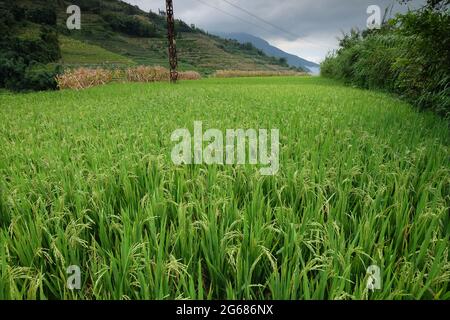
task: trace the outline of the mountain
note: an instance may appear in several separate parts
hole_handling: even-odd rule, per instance
[[[285,58],[290,66],[301,68],[307,70],[314,74],[319,73],[320,65],[297,56],[286,52],[272,45],[264,39],[245,33],[222,33],[218,32],[217,35],[227,39],[232,39],[236,40],[242,44],[250,43],[257,48],[263,51],[266,55],[278,58]]]
[[[158,13],[142,11],[139,7],[118,0],[14,0],[15,12],[22,12],[21,19],[10,32],[21,38],[39,38],[39,31],[43,24],[49,24],[44,18],[56,15],[56,25],[52,26],[58,31],[62,57],[59,62],[64,66],[69,67],[87,66],[92,67],[100,66],[157,65],[168,67],[167,56],[166,23],[165,16]],[[244,45],[234,40],[224,39],[177,20],[176,23],[179,66],[181,70],[194,70],[206,74],[210,74],[217,70],[231,69],[240,70],[267,70],[280,71],[292,69],[285,61],[267,55],[253,46]],[[74,4],[81,8],[81,30],[68,30],[66,23],[69,16],[66,11],[68,6]]]

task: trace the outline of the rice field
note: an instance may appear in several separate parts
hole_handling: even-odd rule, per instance
[[[416,112],[410,105],[382,93],[344,87],[326,79],[307,77],[209,79],[182,82],[175,86],[164,83],[112,84],[80,91],[68,90],[17,95],[0,94],[0,299],[351,299],[450,299],[450,215],[450,133],[448,123],[431,114]],[[202,121],[205,128],[280,129],[280,170],[276,176],[261,176],[256,165],[174,165],[171,160],[171,133],[178,128],[193,128],[194,121]],[[381,286],[379,290],[369,291],[367,268],[372,265],[380,266]],[[81,290],[69,290],[67,268],[72,265],[80,266]]]

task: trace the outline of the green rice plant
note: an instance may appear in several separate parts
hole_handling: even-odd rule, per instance
[[[450,217],[450,134],[446,121],[430,113],[418,113],[407,103],[382,93],[345,87],[327,79],[312,77],[274,77],[270,78],[203,79],[171,85],[165,82],[145,83],[115,83],[84,90],[0,95],[0,299],[403,299],[450,299],[450,263],[449,259]],[[194,121],[202,121],[204,128],[231,129],[280,129],[280,170],[276,176],[261,176],[256,165],[174,165],[170,156],[174,144],[170,140],[171,133],[178,128],[193,129]],[[367,286],[367,268],[375,264],[381,268],[381,289],[371,292]],[[69,290],[67,268],[72,265],[80,266],[81,290]]]

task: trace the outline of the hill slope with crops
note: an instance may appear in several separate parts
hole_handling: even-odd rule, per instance
[[[142,11],[138,7],[116,0],[76,0],[72,1],[56,0],[51,2],[38,0],[39,1],[18,0],[16,4],[31,11],[45,6],[52,8],[52,3],[57,15],[57,24],[63,46],[61,63],[66,66],[72,67],[79,66],[90,67],[94,66],[123,65],[160,65],[168,68],[167,55],[166,24],[165,18],[155,13]],[[256,48],[242,45],[235,41],[225,40],[188,25],[181,20],[177,20],[176,25],[180,70],[195,70],[207,75],[221,69],[256,70],[272,70],[276,71],[289,70],[289,66],[278,59],[269,57]],[[66,12],[67,7],[72,4],[80,5],[81,11],[81,30],[67,30],[66,21],[69,16]],[[75,47],[67,46],[69,39],[82,42],[81,46]],[[32,30],[37,28],[32,23],[24,27]],[[97,47],[101,48],[93,50],[98,54],[92,60],[93,54],[91,49]],[[112,54],[116,54],[116,59],[108,59]],[[99,53],[102,49],[110,52]]]

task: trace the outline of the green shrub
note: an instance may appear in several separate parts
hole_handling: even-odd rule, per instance
[[[36,62],[44,64],[54,62],[61,58],[61,54],[57,34],[52,29],[43,27],[39,39],[23,39],[16,37],[11,37],[2,42],[2,50],[3,54],[13,58],[21,57],[27,65]]]
[[[24,74],[26,68],[26,64],[24,63],[23,59],[19,57],[15,59],[10,56],[11,52],[0,54],[0,87],[9,89],[14,90],[18,84],[18,82]]]
[[[43,90],[56,89],[56,82],[55,77],[62,72],[60,65],[55,64],[46,64],[35,62],[27,64],[22,57],[16,57],[12,58],[5,55],[0,55],[0,86],[9,90],[16,91]]]
[[[5,59],[4,57],[0,57],[0,86],[12,91],[49,90],[56,89],[56,76],[61,73],[61,66],[53,64],[48,64],[34,63],[27,66],[22,59],[12,60],[14,59]]]
[[[51,7],[39,7],[37,8],[31,9],[26,11],[26,15],[27,19],[35,23],[48,25],[51,26],[56,26],[57,22],[57,17],[55,8]]]
[[[375,89],[385,89],[393,91],[395,88],[396,71],[392,67],[395,62],[398,55],[398,44],[403,40],[397,36],[387,34],[389,35],[370,36],[366,39],[363,46],[358,46],[353,49],[355,57],[355,61],[353,61],[351,78],[353,79],[352,83],[364,88]]]
[[[180,20],[176,20],[175,23],[175,29],[177,33],[178,33],[187,32],[185,33],[193,32],[193,29],[188,25],[184,22]]]
[[[62,72],[62,67],[59,65],[50,64],[46,65],[40,64],[35,64],[26,69],[23,77],[21,90],[33,90],[37,91],[42,90],[55,90],[57,87],[56,76]]]
[[[4,8],[0,7],[0,38],[4,38],[6,35],[10,33],[10,30],[11,26],[15,24],[15,18],[13,14],[8,10]]]
[[[381,30],[358,32],[354,30],[341,39],[339,50],[328,55],[321,65],[321,74],[326,77],[334,78],[359,87],[380,89],[396,93],[410,101],[421,109],[429,109],[446,117],[450,117],[450,18],[449,11],[441,6],[430,5],[420,10],[397,16],[384,25]]]
[[[406,40],[401,54],[393,67],[398,71],[397,87],[401,91],[421,108],[430,108],[441,114],[448,116],[450,113],[450,97],[449,93],[450,73],[450,16],[449,11],[427,9],[415,14],[411,13],[398,17],[397,21],[400,26],[397,32]]]
[[[101,8],[101,4],[100,0],[71,0],[70,2],[71,4],[79,6],[82,11],[91,11],[89,12],[97,11]]]
[[[0,87],[15,91],[37,90],[56,89],[55,77],[59,72],[59,67],[51,64],[60,59],[61,55],[57,34],[52,28],[46,27],[42,27],[40,37],[36,39],[23,39],[9,35],[0,38]]]
[[[123,14],[115,13],[107,13],[102,15],[103,19],[108,22],[112,29],[115,31],[121,32],[129,35],[141,37],[150,37],[157,36],[158,34],[154,26],[143,17],[139,16],[128,16]]]
[[[22,21],[26,16],[26,11],[23,7],[17,6],[19,5],[14,4],[11,8],[10,12],[13,14],[15,21]]]

